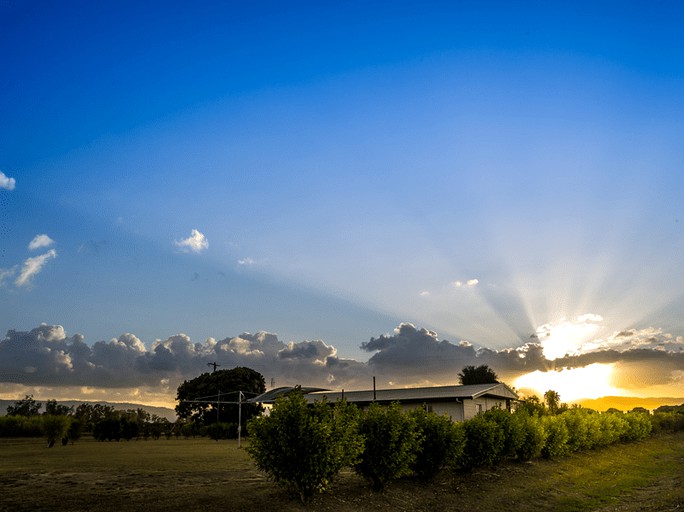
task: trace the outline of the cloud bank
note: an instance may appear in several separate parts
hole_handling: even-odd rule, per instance
[[[596,363],[612,363],[621,369],[619,385],[626,389],[641,389],[661,385],[684,386],[684,338],[661,332],[657,329],[631,330],[615,333],[604,341],[604,347],[591,352],[550,360],[545,357],[542,344],[535,341],[519,347],[501,350],[478,348],[466,341],[455,343],[439,339],[435,332],[403,323],[391,334],[380,336],[362,344],[360,348],[372,354],[367,363],[339,357],[335,347],[321,340],[283,343],[276,334],[261,332],[217,340],[211,337],[202,343],[193,342],[186,334],[178,334],[163,340],[156,340],[148,347],[133,334],[127,333],[110,340],[88,344],[80,333],[69,337],[62,326],[43,324],[29,331],[10,330],[0,342],[0,390],[6,392],[24,386],[55,389],[69,387],[86,392],[108,389],[112,392],[140,393],[142,389],[163,395],[171,403],[179,383],[207,371],[207,363],[218,362],[224,368],[247,366],[261,372],[269,384],[272,378],[277,386],[298,384],[345,390],[369,388],[374,375],[379,387],[457,384],[459,372],[464,366],[486,364],[495,370],[502,380],[509,382],[528,372],[583,367]]]

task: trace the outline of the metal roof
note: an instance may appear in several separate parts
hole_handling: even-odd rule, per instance
[[[439,386],[435,387],[385,389],[376,390],[374,395],[374,390],[348,391],[331,391],[312,388],[301,388],[306,400],[311,403],[324,399],[332,403],[342,398],[352,403],[370,403],[374,401],[386,403],[396,402],[417,402],[444,401],[460,399],[473,399],[485,396],[506,399],[518,400],[518,395],[504,383],[494,383],[492,384]],[[273,403],[275,399],[288,393],[295,388],[287,387],[272,390],[250,400],[262,403]]]

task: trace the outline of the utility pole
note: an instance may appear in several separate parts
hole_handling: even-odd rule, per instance
[[[213,362],[211,363],[207,363],[208,366],[212,366],[213,368],[213,372],[216,372],[218,366],[219,367],[223,365],[216,363],[218,362]]]
[[[241,412],[242,400],[244,396],[242,391],[238,391],[238,407],[239,405],[238,418],[239,416],[237,430],[238,436],[238,449],[241,448]]]

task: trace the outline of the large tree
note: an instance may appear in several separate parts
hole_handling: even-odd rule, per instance
[[[462,385],[466,385],[498,383],[498,377],[494,371],[486,365],[482,365],[478,366],[466,366],[458,375],[460,381]]]
[[[29,417],[38,415],[43,404],[39,402],[36,402],[32,395],[26,395],[25,398],[17,401],[12,405],[8,406],[7,411],[7,416],[22,416]]]
[[[203,374],[193,379],[183,382],[178,388],[176,398],[179,402],[175,409],[179,417],[207,425],[216,422],[238,423],[239,407],[237,403],[219,403],[223,402],[239,402],[239,392],[243,392],[242,401],[253,397],[266,391],[264,377],[257,371],[244,367],[237,367],[230,370],[221,370]],[[242,428],[249,419],[259,414],[262,409],[260,405],[251,403],[242,403]]]

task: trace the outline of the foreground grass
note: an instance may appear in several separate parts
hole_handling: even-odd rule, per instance
[[[316,497],[313,503],[305,507],[258,473],[244,449],[238,450],[235,442],[215,442],[204,439],[144,441],[101,443],[90,440],[79,441],[74,446],[46,448],[40,439],[0,440],[0,510],[33,511],[43,510],[78,511],[162,510],[205,511],[271,510],[277,507],[280,512],[308,510],[341,511],[365,510],[472,511],[506,510],[525,511],[575,511],[588,510],[653,511],[684,510],[684,433],[573,455],[556,461],[539,460],[526,464],[512,463],[466,474],[446,472],[428,485],[410,479],[393,482],[384,493],[372,493],[364,481],[350,472],[342,473],[330,492]]]

